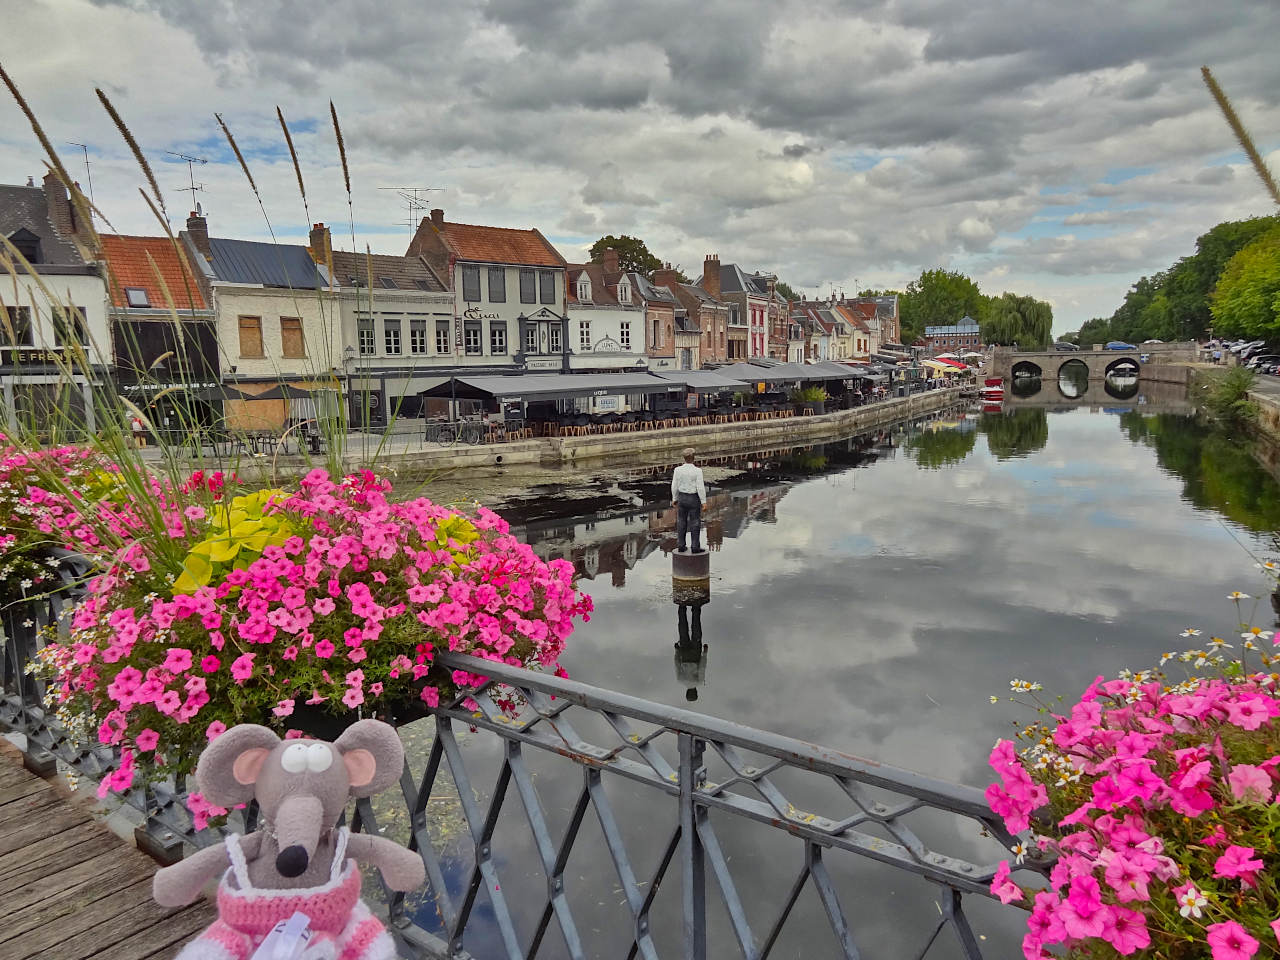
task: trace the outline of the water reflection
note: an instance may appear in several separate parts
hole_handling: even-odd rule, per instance
[[[1042,388],[1042,380],[1040,376],[1015,377],[1012,382],[1011,390],[1014,395],[1018,397],[1032,397],[1038,394]]]
[[[1031,401],[1016,401],[1004,412],[971,417],[963,411],[916,424],[793,451],[769,451],[708,465],[707,535],[712,549],[714,608],[678,603],[672,649],[670,464],[637,465],[534,502],[522,498],[497,507],[541,556],[571,559],[596,603],[595,614],[570,641],[563,663],[575,678],[681,708],[696,690],[698,711],[982,787],[990,777],[984,758],[992,740],[1007,733],[1012,709],[987,703],[1012,675],[1044,682],[1052,694],[1077,695],[1097,674],[1152,665],[1188,625],[1219,631],[1234,621],[1228,591],[1259,593],[1250,554],[1273,554],[1271,531],[1280,526],[1280,488],[1244,447],[1214,434],[1190,417],[1157,412],[1154,402],[1132,411],[1070,408],[1051,390]],[[870,873],[866,861],[831,856],[829,864],[867,956],[910,956],[904,935],[937,909],[898,873]],[[722,826],[741,894],[761,916],[773,916],[801,856],[784,835]],[[672,808],[618,787],[619,818],[635,851],[670,827]],[[984,914],[979,928],[991,956],[1017,956],[1022,916],[1012,912]],[[572,810],[581,772],[549,769],[539,785],[549,810]],[[794,933],[787,956],[830,956],[830,938],[818,907],[812,933]],[[577,889],[613,889],[607,854],[574,862]],[[597,942],[626,917],[588,923],[591,956],[613,955]],[[730,930],[709,949],[713,958],[736,955]],[[952,826],[936,826],[955,843],[978,842]],[[717,644],[713,683],[708,683],[711,639]],[[587,508],[575,512],[572,492],[586,495]]]
[[[675,669],[677,681],[685,690],[685,700],[691,702],[698,700],[698,687],[706,685],[707,679],[707,666],[709,645],[702,641],[702,607],[707,603],[707,599],[699,599],[692,602],[677,603],[678,638],[675,644]]]
[[[1068,399],[1077,399],[1081,397],[1087,392],[1089,385],[1089,375],[1088,366],[1081,360],[1074,358],[1064,363],[1058,370],[1058,389],[1062,396]]]
[[[1108,396],[1121,400],[1128,400],[1138,395],[1139,389],[1139,377],[1136,372],[1132,373],[1112,373],[1107,374],[1104,380],[1104,389]]]

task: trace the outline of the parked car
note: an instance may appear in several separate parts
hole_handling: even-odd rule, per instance
[[[1057,351],[1070,352],[1079,351],[1080,347],[1076,344],[1063,341],[1053,343],[1053,349]]]
[[[1269,354],[1258,354],[1248,359],[1245,364],[1246,367],[1257,370],[1261,370],[1264,364],[1280,361],[1280,354]]]
[[[1162,344],[1165,342],[1160,339],[1147,339],[1143,341],[1143,345],[1150,344]]]
[[[1118,341],[1112,341],[1105,344],[1105,349],[1110,350],[1138,350],[1137,346],[1129,343]]]

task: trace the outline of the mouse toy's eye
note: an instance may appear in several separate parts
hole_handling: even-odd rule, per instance
[[[281,756],[281,765],[286,772],[295,774],[304,772],[308,767],[309,745],[305,743],[294,743],[286,747]]]
[[[316,742],[309,745],[306,749],[306,764],[310,771],[318,773],[326,770],[332,765],[333,756],[331,747],[325,743]]]

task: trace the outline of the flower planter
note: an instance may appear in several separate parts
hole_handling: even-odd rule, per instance
[[[826,400],[817,400],[819,401],[799,402],[794,402],[794,411],[797,416],[806,415],[821,415],[825,413]]]

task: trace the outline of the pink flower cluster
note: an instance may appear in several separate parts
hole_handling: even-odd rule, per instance
[[[1005,903],[1030,899],[1031,911],[1022,950],[1028,959],[1049,958],[1045,948],[1060,944],[1072,949],[1103,941],[1120,956],[1151,948],[1160,958],[1204,957],[1206,945],[1213,960],[1246,960],[1258,953],[1263,935],[1280,942],[1280,898],[1274,877],[1280,869],[1274,826],[1280,773],[1280,710],[1274,675],[1236,672],[1168,687],[1149,673],[1107,681],[1098,676],[1066,716],[1052,714],[1053,723],[1035,723],[1021,732],[1027,746],[1019,753],[1011,740],[998,741],[989,760],[1002,781],[987,788],[988,803],[1013,833],[1025,830],[1038,816],[1036,844],[1043,854],[1057,856],[1046,889],[1026,894],[1010,877],[1009,861],[1001,861],[990,890]]]
[[[434,668],[435,650],[459,651],[513,665],[535,665],[554,671],[576,619],[589,617],[592,601],[574,587],[572,564],[559,560],[546,563],[510,533],[503,519],[483,508],[468,516],[421,498],[396,503],[388,499],[389,485],[368,473],[336,483],[318,469],[303,479],[297,492],[276,498],[267,509],[282,511],[301,534],[263,549],[257,559],[190,594],[168,595],[146,562],[145,541],[91,581],[88,594],[73,611],[69,640],[51,653],[58,699],[93,716],[99,743],[120,746],[131,758],[106,789],[132,786],[135,767],[147,776],[189,772],[205,741],[238,722],[291,723],[303,707],[345,713],[383,702],[419,701],[431,708],[486,678]],[[201,536],[206,518],[186,515],[194,536]],[[204,821],[208,811],[192,809]]]

